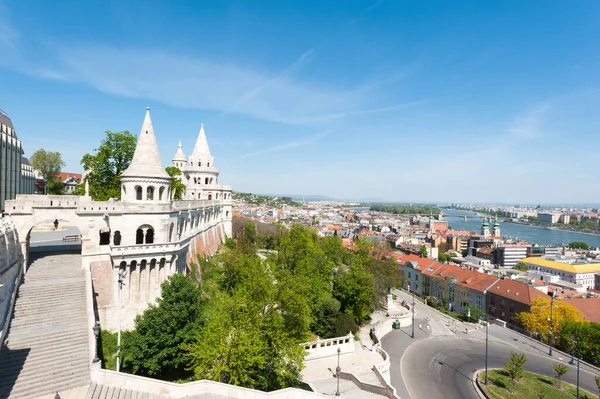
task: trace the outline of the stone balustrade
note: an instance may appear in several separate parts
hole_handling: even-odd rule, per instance
[[[354,338],[350,332],[348,335],[341,337],[326,339],[319,339],[315,341],[301,344],[307,352],[305,360],[311,360],[325,357],[336,356],[338,348],[341,350],[340,354],[345,354],[354,353],[355,349],[353,340]]]
[[[226,399],[265,399],[269,398],[306,399],[328,398],[330,396],[295,388],[290,388],[269,392],[265,392],[212,381],[204,380],[180,384],[143,377],[101,369],[92,369],[92,382],[109,386],[129,389],[141,392],[148,392],[168,396],[172,398],[182,398],[200,395],[203,397],[216,397]]]

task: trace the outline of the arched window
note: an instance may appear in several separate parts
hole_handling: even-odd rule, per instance
[[[123,194],[126,195],[126,185],[122,185]]]
[[[207,163],[207,167],[210,167],[210,163]]]
[[[162,201],[162,199],[165,189],[165,187],[161,187],[159,190],[159,201]]]
[[[148,244],[152,244],[154,240],[154,230],[151,228],[149,228],[146,233],[146,239],[145,243]]]
[[[136,186],[135,188],[136,192],[136,200],[142,200],[142,188],[140,186]]]
[[[198,166],[201,167],[201,162],[200,163],[199,161]]]
[[[197,182],[197,178],[193,177],[195,178],[192,180],[194,180],[194,184],[198,183]]]
[[[154,199],[154,188],[153,186],[149,186],[148,188],[147,186],[147,200],[151,200],[150,201]]]
[[[120,231],[115,231],[113,238],[113,243],[115,246],[119,246],[121,243],[121,235]]]
[[[208,200],[212,200],[212,194],[208,194]]]
[[[143,244],[144,238],[144,234],[142,229],[140,228],[141,229],[137,229],[136,234],[136,244]]]
[[[174,223],[172,223],[170,224],[169,233],[169,242],[172,242],[174,239],[173,233],[174,231]]]
[[[229,217],[229,211],[226,211],[226,217]]]
[[[99,235],[99,245],[109,245],[110,243],[110,230],[104,231],[105,230],[100,230]]]
[[[205,178],[205,184],[209,184],[209,178],[207,178],[209,177]]]

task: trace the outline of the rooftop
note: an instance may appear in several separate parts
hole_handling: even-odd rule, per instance
[[[541,258],[533,257],[529,257],[531,258],[526,258],[520,261],[529,265],[530,265],[558,270],[571,273],[595,273],[600,272],[600,263],[574,264],[567,264]]]
[[[493,293],[500,296],[526,304],[530,304],[533,299],[540,297],[547,298],[548,296],[531,285],[509,279],[502,279],[492,285],[494,286],[489,288],[488,293]]]

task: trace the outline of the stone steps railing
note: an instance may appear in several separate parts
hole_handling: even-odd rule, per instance
[[[315,341],[304,343],[299,345],[303,346],[307,353],[305,360],[311,360],[326,357],[337,355],[337,350],[340,349],[340,354],[345,354],[354,353],[355,349],[353,336],[350,332],[347,336],[325,339],[319,339]]]

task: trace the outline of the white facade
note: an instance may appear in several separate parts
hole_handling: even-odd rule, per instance
[[[170,179],[161,162],[148,109],[147,111],[131,164],[121,177],[121,186],[122,197],[120,201],[94,201],[88,196],[70,196],[20,195],[14,200],[6,201],[6,212],[16,225],[25,263],[28,255],[29,231],[36,225],[57,220],[60,224],[77,226],[81,234],[83,268],[90,268],[102,328],[115,331],[118,323],[119,275],[123,276],[125,284],[122,289],[122,325],[124,329],[132,329],[135,316],[140,313],[160,295],[160,284],[174,273],[186,273],[190,261],[196,261],[195,256],[203,254],[212,255],[223,240],[232,234],[232,206],[230,197],[231,187],[221,186],[222,192],[228,194],[215,199],[201,199],[174,201],[170,198]]]
[[[227,186],[218,185],[219,172],[214,163],[214,158],[210,152],[203,124],[201,126],[196,143],[188,161],[185,160],[185,156],[180,142],[176,153],[172,162],[172,166],[179,168],[182,172],[182,181],[186,187],[185,193],[182,198],[189,200],[196,199],[209,200],[231,199],[231,189]]]

